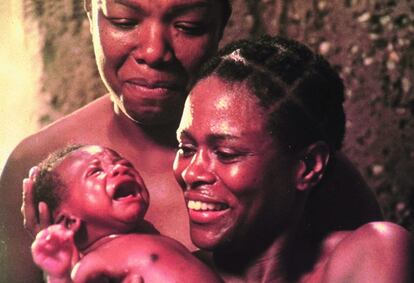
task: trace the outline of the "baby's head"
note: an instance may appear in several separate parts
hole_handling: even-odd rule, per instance
[[[142,179],[131,163],[112,150],[101,146],[91,145],[71,145],[52,154],[40,164],[40,171],[34,184],[35,200],[36,206],[41,201],[47,204],[51,213],[53,223],[59,223],[77,231],[82,227],[91,239],[115,233],[127,233],[137,228],[142,221],[149,204],[149,197],[148,192]]]

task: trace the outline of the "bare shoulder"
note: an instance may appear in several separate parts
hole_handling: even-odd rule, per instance
[[[327,239],[335,239],[336,235],[340,236],[328,258],[325,270],[324,282],[411,282],[413,274],[413,259],[414,245],[412,235],[402,227],[393,223],[387,222],[372,222],[362,226],[354,231],[335,233]]]
[[[108,94],[90,103],[70,114],[61,118],[40,130],[40,131],[22,141],[21,146],[41,146],[45,143],[59,144],[60,145],[73,141],[81,140],[89,136],[90,132],[96,132],[103,124],[107,124],[113,115],[112,104]]]
[[[42,159],[47,156],[48,153],[71,142],[80,142],[84,137],[88,136],[91,131],[96,131],[98,125],[106,122],[111,116],[110,114],[112,105],[107,95],[94,101],[74,112],[66,116],[61,118],[49,125],[43,128],[36,133],[27,137],[21,141],[12,153],[10,157],[11,160],[25,161],[27,158],[32,159],[31,156],[37,157],[36,160]]]
[[[381,250],[381,253],[394,251],[396,249],[400,249],[402,245],[405,247],[412,242],[412,235],[407,230],[400,226],[391,222],[372,222],[362,226],[354,231],[348,232],[341,242],[339,242],[337,248],[336,247],[337,252],[344,252],[352,248],[355,252],[363,250],[373,249],[374,251]],[[386,248],[386,251],[382,250]]]
[[[27,137],[21,141],[11,153],[4,169],[2,179],[7,178],[8,175],[14,179],[18,178],[19,188],[21,181],[22,173],[26,174],[28,169],[35,165],[43,159],[50,153],[59,148],[72,142],[79,143],[92,131],[87,126],[96,128],[97,123],[103,123],[103,120],[111,116],[104,112],[111,111],[111,103],[108,97],[104,96],[89,104],[69,115],[64,117],[45,127],[36,133]]]

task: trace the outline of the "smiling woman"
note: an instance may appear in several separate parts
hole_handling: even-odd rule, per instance
[[[196,85],[185,109],[179,131],[180,148],[175,170],[180,173],[179,180],[186,186],[185,197],[188,202],[192,240],[201,248],[209,249],[221,245],[230,240],[234,245],[238,245],[234,241],[249,230],[261,234],[252,221],[261,217],[263,222],[268,224],[262,212],[265,207],[273,206],[279,210],[273,213],[273,223],[278,223],[283,219],[288,220],[283,209],[292,206],[292,198],[282,190],[270,190],[274,187],[286,187],[281,184],[288,180],[287,175],[291,169],[286,151],[277,145],[272,137],[266,134],[265,112],[261,109],[252,106],[258,104],[258,100],[249,95],[249,91],[245,84],[229,84],[215,77],[209,77]]]
[[[175,176],[183,189],[189,214],[191,238],[197,246],[213,252],[212,263],[226,282],[410,282],[414,277],[412,267],[414,251],[413,240],[407,231],[393,223],[377,222],[362,225],[353,231],[338,231],[326,225],[324,217],[316,218],[312,213],[313,208],[327,206],[315,194],[323,195],[331,191],[329,200],[333,203],[344,200],[339,184],[348,182],[345,172],[338,171],[341,158],[339,153],[344,135],[345,119],[343,106],[344,88],[341,79],[326,60],[298,42],[280,37],[264,37],[255,41],[243,40],[229,45],[207,64],[197,79],[186,102],[182,119],[177,132],[179,147],[174,164]],[[348,215],[362,216],[362,211],[357,212],[348,209]],[[386,253],[387,263],[379,256],[380,251]],[[342,220],[339,216],[336,221],[339,227]],[[364,261],[358,261],[364,255]]]

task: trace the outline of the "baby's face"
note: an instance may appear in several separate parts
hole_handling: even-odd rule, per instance
[[[99,146],[85,146],[71,153],[57,166],[55,170],[61,177],[69,192],[67,199],[63,201],[62,206],[84,221],[88,226],[120,233],[129,231],[136,226],[143,218],[147,210],[149,203],[149,195],[142,178],[130,162],[124,159],[112,150]]]

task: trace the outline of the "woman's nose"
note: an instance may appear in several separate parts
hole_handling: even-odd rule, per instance
[[[216,181],[216,177],[212,168],[212,164],[207,152],[199,151],[192,157],[190,162],[186,168],[182,172],[181,176],[186,185],[186,189],[194,189],[202,185],[208,184],[212,184]]]
[[[135,60],[140,64],[146,64],[152,67],[171,61],[173,58],[173,51],[171,46],[167,28],[162,23],[154,22],[150,22],[146,23],[143,23],[140,29],[138,37],[138,44],[136,49],[134,53]]]

